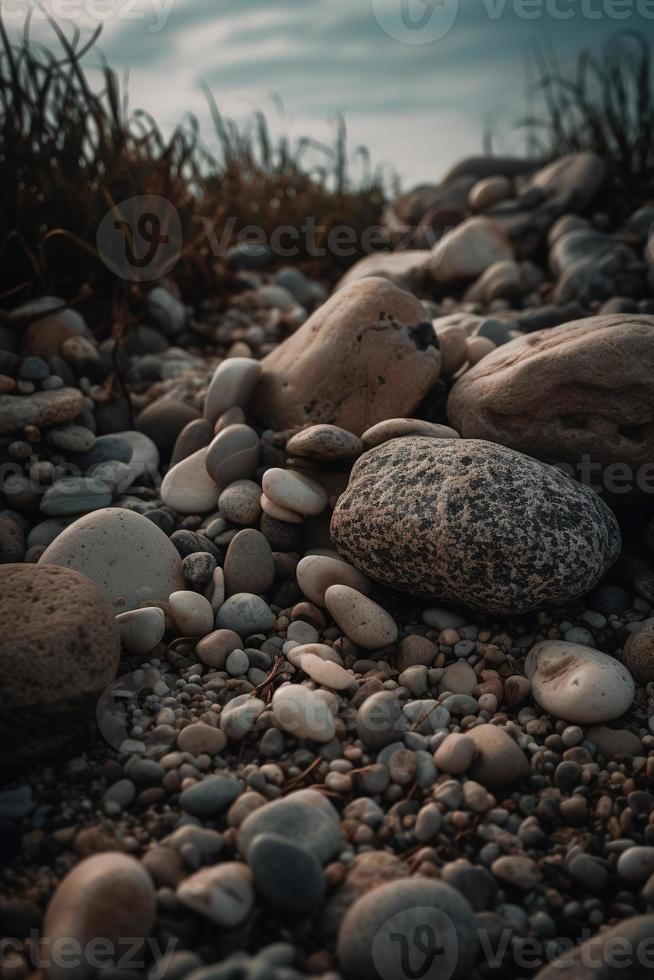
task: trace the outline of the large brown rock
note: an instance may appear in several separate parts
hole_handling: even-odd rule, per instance
[[[647,476],[638,470],[654,460],[654,316],[613,315],[592,317],[526,335],[496,349],[462,377],[452,389],[448,403],[449,422],[466,438],[483,439],[502,444],[555,464],[569,464],[571,474],[584,479],[587,468],[583,460],[603,465],[626,464],[632,471],[624,477],[618,470],[605,472],[604,489],[622,494]],[[596,468],[593,480],[601,485]],[[649,473],[650,486],[654,475]]]
[[[359,435],[373,424],[388,418],[410,415],[438,378],[440,369],[440,352],[433,328],[422,305],[416,298],[382,278],[370,277],[355,282],[334,294],[300,329],[264,359],[262,375],[255,395],[255,412],[270,427],[281,429],[313,423],[333,423]]]
[[[99,694],[115,679],[120,655],[119,633],[112,609],[94,584],[75,570],[47,565],[9,564],[0,566],[0,718],[0,764],[22,763],[46,755],[63,744],[75,733],[86,718],[93,715]]]
[[[620,531],[612,512],[595,493],[554,468],[502,446],[481,441],[408,437],[387,442],[362,455],[353,466],[347,490],[339,497],[331,522],[332,537],[342,557],[372,577],[398,589],[439,601],[448,601],[489,613],[518,614],[547,604],[571,600],[591,589],[620,553]]]

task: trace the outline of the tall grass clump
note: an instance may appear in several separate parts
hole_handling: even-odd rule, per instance
[[[646,189],[654,179],[654,83],[652,42],[637,32],[622,32],[594,50],[581,53],[572,68],[563,69],[554,54],[539,45],[534,51],[538,75],[535,93],[540,109],[518,124],[529,129],[530,145],[534,152],[548,158],[584,151],[593,151],[608,163],[618,183],[625,189]]]
[[[285,136],[273,138],[263,112],[241,127],[224,118],[207,90],[220,149],[212,154],[201,137],[197,119],[189,113],[168,136],[144,111],[130,111],[115,72],[103,62],[100,84],[92,87],[81,62],[97,42],[100,29],[85,41],[77,30],[69,35],[50,19],[54,44],[47,48],[31,40],[29,16],[20,41],[12,42],[0,17],[0,165],[4,176],[0,184],[0,306],[5,308],[46,290],[71,300],[83,292],[107,319],[118,303],[138,302],[142,288],[119,281],[101,261],[95,245],[98,226],[109,209],[127,198],[145,194],[161,195],[177,208],[182,223],[184,250],[174,275],[190,303],[225,289],[225,266],[206,235],[206,221],[213,227],[213,239],[226,248],[244,228],[256,224],[267,237],[280,225],[301,229],[308,215],[319,225],[347,222],[358,234],[379,220],[384,203],[383,173],[371,167],[365,151],[357,151],[364,168],[356,179],[350,171],[345,126],[339,119],[332,147],[304,138],[293,143]],[[297,261],[312,261],[316,272],[329,278],[338,274],[343,261],[313,259],[299,233]]]

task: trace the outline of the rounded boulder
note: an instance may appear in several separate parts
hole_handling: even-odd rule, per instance
[[[554,468],[500,445],[477,440],[441,440],[406,438],[388,442],[366,453],[354,465],[347,490],[339,499],[331,523],[332,536],[341,555],[376,580],[425,598],[461,604],[469,608],[497,614],[518,614],[552,603],[568,601],[590,591],[619,555],[621,546],[621,534],[613,513],[595,494]]]

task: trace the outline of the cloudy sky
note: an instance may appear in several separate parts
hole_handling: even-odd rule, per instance
[[[105,24],[98,48],[115,68],[129,72],[130,105],[151,111],[166,130],[189,110],[207,121],[206,103],[199,87],[202,80],[209,84],[223,113],[243,121],[254,109],[263,108],[273,124],[296,137],[306,135],[328,140],[331,120],[338,112],[346,116],[351,147],[367,144],[375,161],[388,163],[402,176],[405,187],[419,181],[434,181],[455,158],[481,150],[483,130],[492,130],[497,151],[520,151],[525,144],[511,123],[526,112],[528,81],[533,78],[533,44],[547,45],[566,64],[581,48],[594,45],[623,29],[654,30],[654,0],[229,0],[44,0],[60,22],[88,29],[102,19]],[[34,0],[4,0],[5,19],[14,31],[20,30],[20,15]],[[283,102],[285,119],[274,106],[277,95]],[[36,23],[36,35],[48,37],[45,25]],[[88,58],[90,68],[98,62],[97,54]]]

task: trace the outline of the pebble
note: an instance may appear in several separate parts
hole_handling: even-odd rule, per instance
[[[0,395],[0,435],[16,432],[30,425],[40,428],[70,422],[78,416],[85,404],[83,393],[76,388],[64,388],[40,392],[21,397],[13,395]]]
[[[208,448],[206,458],[206,469],[216,484],[224,487],[238,480],[251,478],[255,473],[258,463],[260,442],[257,433],[250,426],[243,424],[234,424],[222,429],[215,437]]]
[[[201,820],[211,820],[225,812],[243,791],[242,783],[231,777],[220,775],[207,776],[201,781],[183,791],[180,797],[180,804],[186,812]],[[225,744],[226,740],[223,732],[217,731],[217,735],[222,737]]]
[[[368,749],[375,751],[393,743],[401,738],[403,733],[408,727],[407,719],[402,710],[401,704],[396,694],[392,691],[379,691],[366,698],[359,708],[356,721],[357,735]]]
[[[469,975],[477,955],[478,942],[476,924],[472,909],[464,897],[452,887],[436,880],[417,877],[386,882],[368,890],[355,901],[346,913],[339,930],[337,948],[339,962],[348,980],[376,980],[380,977],[406,978],[407,974],[406,945],[398,941],[397,937],[427,937],[429,956],[424,958],[421,973],[424,980],[437,980],[441,977],[464,977]]]
[[[229,543],[223,566],[224,573],[225,591],[227,596],[244,592],[258,594],[267,592],[271,587],[275,579],[275,566],[271,549],[267,540],[260,531],[248,528],[238,532]]]
[[[177,888],[176,898],[183,906],[225,929],[234,929],[246,920],[254,908],[255,898],[252,873],[246,864],[236,861],[227,861],[212,867],[203,868],[185,879]]]
[[[628,637],[623,650],[622,661],[636,681],[644,685],[654,680],[654,619],[647,619],[638,624]]]
[[[171,593],[168,599],[171,611],[181,635],[200,638],[205,636],[213,630],[214,622],[214,614],[210,603],[205,597],[191,591],[182,590]]]
[[[161,498],[166,506],[181,514],[202,514],[216,509],[218,505],[219,488],[207,471],[206,464],[208,449],[204,447],[174,465],[165,475],[160,488]]]
[[[262,507],[260,486],[252,481],[246,480],[237,480],[220,493],[218,503],[221,514],[227,520],[240,526],[256,524],[260,516]]]
[[[87,452],[94,448],[96,440],[95,434],[89,429],[79,425],[72,424],[67,426],[51,428],[46,435],[46,444],[64,453],[74,453]]]
[[[266,707],[265,702],[248,694],[243,694],[234,698],[224,707],[220,717],[220,726],[228,741],[239,741],[250,732],[258,719]]]
[[[432,423],[420,419],[402,418],[384,420],[366,430],[360,438],[366,450],[394,439],[409,436],[415,436],[439,439],[460,439],[459,433],[449,426]]]
[[[202,663],[217,670],[224,670],[227,656],[234,650],[241,649],[242,645],[241,637],[231,629],[218,629],[203,637],[196,646],[196,654]]]
[[[609,655],[585,646],[561,641],[542,641],[531,649],[525,661],[525,671],[530,681],[533,697],[542,708],[558,718],[577,723],[595,724],[615,719],[624,714],[633,702],[635,687],[632,677],[620,662]]]
[[[225,600],[218,612],[216,620],[217,627],[224,630],[231,630],[244,638],[257,633],[268,633],[272,630],[274,622],[274,616],[266,602],[259,596],[247,593],[238,593]]]
[[[150,876],[137,860],[125,854],[110,851],[88,857],[75,866],[61,882],[49,904],[43,926],[45,948],[53,948],[55,943],[77,943],[84,951],[101,937],[111,950],[112,958],[118,961],[132,952],[134,942],[151,937],[155,919],[155,891]],[[53,960],[48,969],[49,980],[65,980],[70,977],[70,961],[63,957]]]
[[[221,730],[203,722],[195,722],[183,728],[177,736],[177,746],[180,751],[187,752],[196,757],[204,753],[213,756],[223,751],[227,743],[226,736]]]
[[[351,564],[336,557],[320,554],[312,554],[304,557],[300,560],[296,568],[296,575],[298,584],[305,596],[312,602],[320,606],[325,606],[325,592],[332,585],[346,585],[367,596],[370,590],[370,582],[368,578]]]
[[[477,753],[477,748],[473,739],[464,734],[452,733],[442,742],[434,755],[434,762],[439,769],[449,774],[456,775],[466,772],[470,767]]]
[[[40,509],[43,513],[51,517],[57,517],[82,514],[108,507],[112,500],[111,488],[104,482],[94,477],[71,477],[59,480],[46,490],[41,500]]]
[[[534,889],[542,880],[542,874],[537,862],[531,858],[518,855],[508,855],[498,858],[491,866],[491,871],[496,878],[509,885],[524,890]]]
[[[354,676],[336,663],[325,660],[311,652],[300,653],[304,648],[300,646],[293,651],[299,658],[302,670],[317,683],[336,691],[346,690],[356,682]]]
[[[346,585],[331,585],[325,592],[325,604],[332,617],[348,638],[365,649],[376,650],[394,643],[398,635],[397,625],[391,616],[380,606],[356,590]]]
[[[272,712],[276,723],[283,729],[295,737],[325,743],[329,742],[335,737],[335,727],[334,718],[326,701],[313,691],[301,684],[286,684],[276,690],[272,700]]]
[[[306,916],[316,911],[325,897],[326,883],[321,865],[316,856],[299,841],[294,841],[277,834],[263,832],[254,837],[248,849],[248,863],[253,874],[257,891],[269,905],[285,914]]]
[[[62,565],[74,569],[92,580],[100,589],[118,614],[136,608],[145,600],[167,601],[170,594],[184,585],[179,554],[167,536],[152,522],[140,515],[122,508],[109,508],[96,511],[77,520],[59,534],[42,555],[39,564]]]
[[[468,773],[469,777],[489,789],[502,788],[528,776],[530,772],[529,762],[524,752],[511,736],[503,728],[490,724],[484,724],[467,729],[466,735],[475,743],[477,751],[476,759]]]
[[[352,433],[338,426],[327,424],[318,424],[306,428],[298,432],[289,439],[286,444],[286,453],[292,456],[297,456],[309,459],[329,461],[349,459],[362,453],[364,447],[361,439]]]
[[[207,552],[195,552],[185,557],[182,562],[182,570],[186,581],[197,588],[201,588],[213,581],[213,577],[216,570],[217,564],[216,558],[211,554]]]
[[[301,842],[306,849],[315,855],[323,865],[339,853],[342,846],[341,822],[338,813],[330,801],[319,791],[312,789],[294,790],[283,798],[266,803],[248,815],[240,826],[238,834],[238,849],[248,859],[251,845],[259,834],[277,834],[291,841]]]
[[[258,382],[261,372],[261,363],[249,358],[239,357],[226,358],[216,369],[208,389],[204,409],[204,416],[213,426],[225,411],[236,406],[245,409]]]
[[[162,641],[165,631],[165,615],[162,609],[157,607],[151,607],[132,610],[119,614],[116,618],[120,631],[121,642],[126,651],[133,655],[141,655],[151,651]]]
[[[263,493],[260,499],[261,510],[268,516],[279,522],[283,522],[289,524],[301,524],[304,520],[304,516],[279,505],[271,500]]]
[[[465,660],[461,660],[446,667],[440,679],[438,687],[439,693],[448,692],[455,694],[460,694],[471,695],[478,683],[478,678],[474,671]]]
[[[617,873],[623,880],[635,885],[642,885],[654,872],[654,847],[642,846],[631,846],[620,855],[617,865]]]
[[[266,497],[281,508],[307,516],[320,514],[325,508],[328,501],[327,494],[320,484],[298,472],[293,470],[286,470],[274,467],[269,469],[264,473],[262,481],[262,489]]]
[[[225,669],[230,676],[237,677],[245,675],[249,669],[250,663],[247,654],[242,650],[237,649],[231,652],[227,657],[225,663]]]

